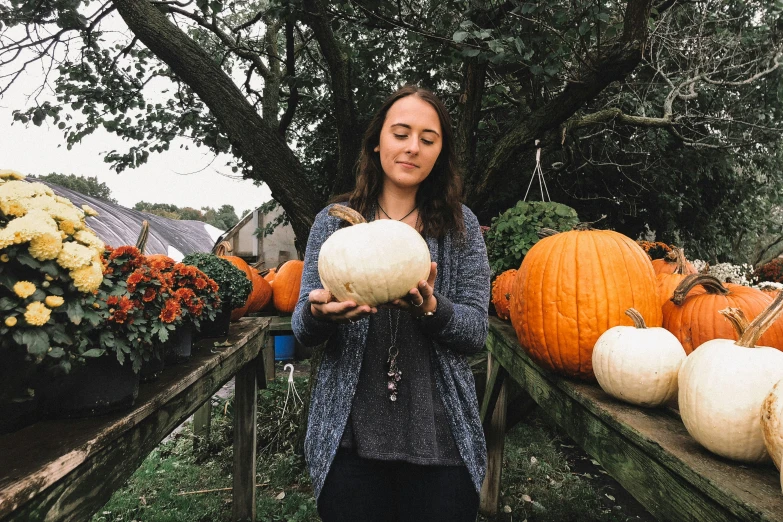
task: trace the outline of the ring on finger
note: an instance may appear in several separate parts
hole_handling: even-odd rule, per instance
[[[423,296],[421,296],[421,301],[417,304],[415,303],[411,303],[413,306],[417,308],[422,306],[424,302],[424,300]]]

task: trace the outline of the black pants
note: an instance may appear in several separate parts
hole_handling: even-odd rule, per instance
[[[324,522],[475,522],[479,505],[479,497],[472,483],[470,475],[465,466],[430,466],[359,458],[351,450],[339,449],[329,472],[318,500],[318,512]]]

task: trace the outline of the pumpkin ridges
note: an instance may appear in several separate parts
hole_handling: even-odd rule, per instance
[[[292,313],[298,300],[303,269],[303,262],[299,260],[290,260],[284,264],[277,272],[273,294],[274,305],[277,310],[283,313]]]
[[[543,366],[568,375],[583,378],[592,378],[592,348],[600,334],[610,327],[631,322],[624,314],[624,309],[632,305],[640,310],[650,326],[660,326],[660,305],[655,287],[654,272],[647,257],[638,245],[614,231],[568,231],[541,240],[528,252],[517,275],[511,300],[511,319],[521,343],[534,359]],[[634,284],[619,283],[626,280]]]

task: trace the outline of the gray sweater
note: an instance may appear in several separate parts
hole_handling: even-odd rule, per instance
[[[443,239],[426,238],[432,260],[439,264],[434,289],[446,297],[453,310],[447,323],[425,320],[418,323],[423,333],[432,339],[435,352],[433,369],[437,388],[442,398],[456,445],[479,493],[486,469],[486,446],[479,415],[474,380],[465,356],[483,349],[488,327],[487,313],[490,290],[490,274],[485,246],[476,217],[467,207],[463,206],[466,234],[463,242],[448,233]],[[292,318],[292,325],[295,336],[305,347],[327,343],[311,399],[308,427],[305,443],[305,455],[313,481],[315,496],[319,496],[347,422],[358,381],[367,340],[369,322],[367,318],[351,324],[338,324],[313,318],[307,298],[311,290],[322,287],[317,268],[318,255],[323,242],[340,227],[340,219],[328,215],[328,206],[318,214],[311,229],[306,252],[299,299]]]

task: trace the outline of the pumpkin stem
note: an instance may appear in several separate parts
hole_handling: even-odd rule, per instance
[[[745,331],[740,337],[736,344],[745,347],[755,347],[759,339],[768,328],[776,321],[783,311],[783,293],[781,293],[753,320]]]
[[[681,281],[674,291],[671,301],[680,306],[690,291],[697,285],[703,286],[707,293],[727,295],[730,291],[714,276],[706,274],[691,274]]]
[[[668,260],[672,255],[673,260],[676,264],[676,268],[673,274],[681,275],[685,274],[686,264],[685,266],[686,260],[683,249],[679,247],[675,247],[667,256]]]
[[[643,317],[635,308],[630,308],[625,311],[625,314],[631,318],[634,324],[634,327],[640,329],[646,329],[647,327]]]
[[[739,339],[746,332],[749,326],[749,323],[743,312],[740,308],[730,308],[719,310],[719,313],[725,317],[730,321],[736,332]]]
[[[550,228],[543,227],[543,228],[538,229],[537,234],[538,238],[541,239],[553,236],[559,233],[558,231]]]
[[[143,255],[145,250],[148,239],[150,226],[148,220],[143,220],[141,230],[136,243],[136,247]]]
[[[332,216],[337,217],[347,222],[352,225],[366,223],[366,219],[361,214],[347,206],[336,204],[329,209],[328,214]]]

